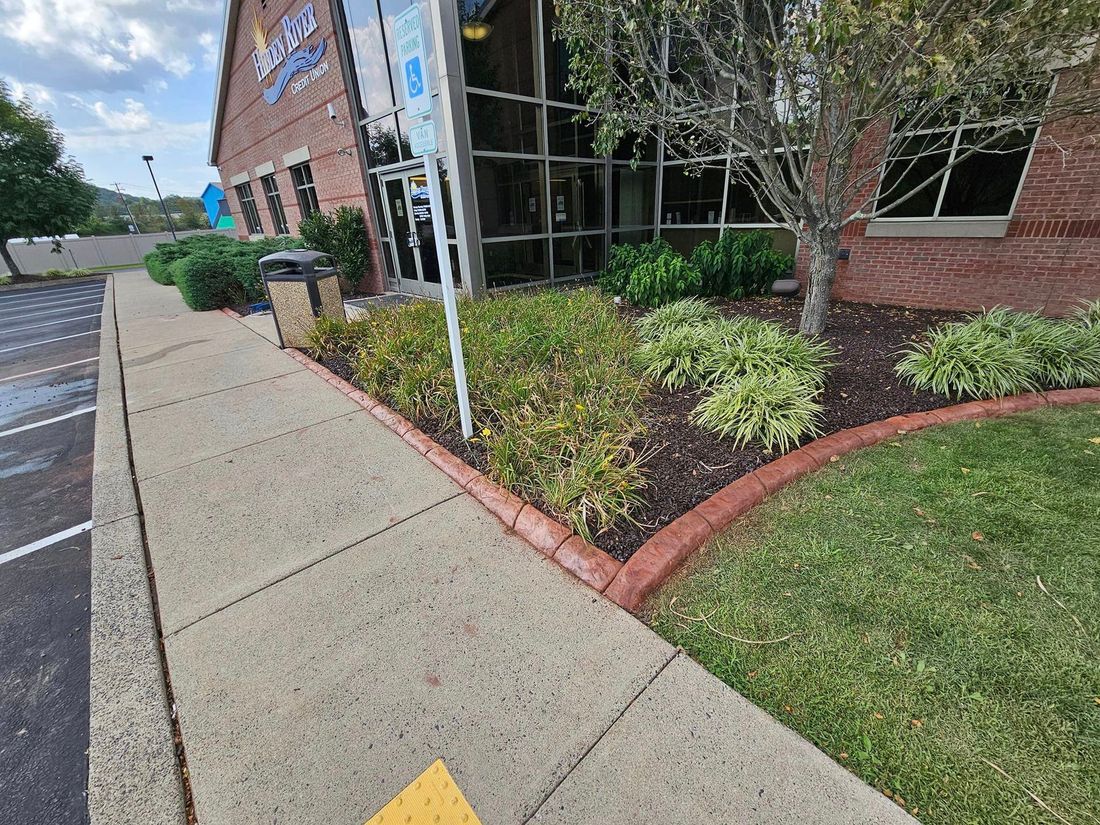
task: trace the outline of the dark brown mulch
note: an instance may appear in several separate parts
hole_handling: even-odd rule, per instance
[[[625,523],[596,537],[595,544],[616,558],[624,561],[654,533],[734,480],[779,456],[754,447],[733,449],[728,442],[691,424],[688,416],[701,399],[698,390],[687,388],[671,392],[657,386],[648,398],[643,417],[647,433],[634,447],[651,455],[644,465],[649,479],[645,505],[634,512],[638,525]],[[962,313],[837,302],[830,309],[829,326],[824,337],[838,350],[821,400],[824,406],[822,435],[879,420],[898,414],[933,409],[953,402],[935,393],[916,391],[898,382],[893,371],[899,349],[935,324],[962,318]],[[726,313],[750,315],[798,327],[801,301],[769,298],[720,302],[720,308]],[[462,459],[484,472],[488,467],[475,445],[467,445],[456,428],[442,428],[431,420],[416,422],[425,432]],[[349,365],[337,359],[325,359],[322,364],[348,381],[354,381]],[[631,317],[642,314],[637,308],[624,307],[621,312]]]

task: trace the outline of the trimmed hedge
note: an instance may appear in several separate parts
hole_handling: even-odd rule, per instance
[[[167,269],[173,282],[179,289],[184,300],[191,309],[197,311],[213,310],[232,305],[238,305],[245,302],[245,289],[239,280],[233,263],[223,256],[208,251],[189,255],[171,263]]]

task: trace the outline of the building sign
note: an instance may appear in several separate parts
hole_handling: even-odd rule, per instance
[[[401,67],[403,92],[407,115],[411,120],[431,113],[432,105],[423,30],[419,6],[413,5],[395,19],[394,25],[398,62]]]
[[[296,15],[283,17],[278,31],[270,38],[260,18],[254,14],[252,28],[253,39],[256,47],[253,53],[253,61],[258,81],[261,85],[274,73],[274,82],[262,90],[263,97],[269,105],[275,105],[293,79],[300,74],[308,73],[293,84],[292,93],[296,94],[307,86],[314,79],[327,73],[328,63],[321,63],[327,43],[323,38],[316,45],[310,46],[304,41],[318,29],[312,3],[306,3]]]
[[[409,142],[412,155],[418,157],[437,151],[437,136],[435,122],[428,120],[409,128]]]

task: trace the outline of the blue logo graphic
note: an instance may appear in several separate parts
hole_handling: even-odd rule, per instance
[[[415,56],[409,60],[405,64],[406,85],[411,98],[419,97],[424,92],[423,73],[421,63],[419,56]]]
[[[265,101],[270,105],[275,104],[280,98],[293,77],[303,72],[309,71],[319,63],[324,53],[326,44],[324,39],[315,47],[306,47],[294,52],[287,57],[273,85],[262,92]]]

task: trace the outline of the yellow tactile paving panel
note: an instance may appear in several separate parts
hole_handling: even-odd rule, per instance
[[[368,821],[364,825],[481,825],[480,821],[447,770],[442,760],[438,758],[434,763]]]

